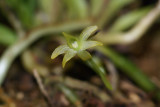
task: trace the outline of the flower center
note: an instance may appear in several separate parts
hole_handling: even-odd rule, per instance
[[[77,41],[75,41],[72,43],[72,47],[77,49],[78,48],[78,44]]]

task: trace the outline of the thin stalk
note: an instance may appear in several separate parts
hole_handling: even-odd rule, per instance
[[[104,102],[108,102],[112,100],[111,99],[109,95],[102,89],[100,89],[96,86],[92,84],[90,84],[90,83],[86,81],[82,81],[77,79],[66,76],[65,77],[59,76],[52,76],[48,78],[47,78],[45,82],[47,84],[51,83],[49,82],[62,83],[66,85],[66,86],[70,88],[79,90],[92,91],[94,95],[100,99]]]
[[[79,98],[78,97],[73,91],[74,90],[72,90],[63,84],[58,84],[58,87],[65,95],[71,102],[72,103],[77,107],[82,107],[82,105]]]
[[[77,30],[82,29],[89,25],[90,23],[87,19],[87,21],[82,20],[84,21],[68,22],[64,24],[54,26],[52,25],[53,26],[48,26],[40,28],[34,31],[33,31],[26,36],[29,38],[23,38],[18,41],[6,50],[3,54],[0,60],[0,88],[6,76],[8,70],[10,66],[16,57],[30,45],[38,39],[42,37],[44,37],[48,35],[49,34],[55,33],[59,33],[64,31],[69,32],[69,31],[73,31]]]
[[[110,90],[112,90],[112,87],[110,83],[107,79],[107,77],[105,69],[99,62],[95,57],[92,57],[92,58],[86,61],[86,64],[94,70],[100,77],[107,89],[108,88]]]

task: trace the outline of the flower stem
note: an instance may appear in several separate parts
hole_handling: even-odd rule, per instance
[[[112,87],[110,83],[107,79],[106,76],[106,72],[104,68],[97,59],[96,57],[92,57],[92,58],[86,61],[86,64],[94,70],[100,77],[107,89],[108,88],[110,90],[112,90]]]

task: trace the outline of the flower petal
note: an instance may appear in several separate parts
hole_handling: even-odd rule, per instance
[[[89,27],[88,27],[82,31],[82,33],[80,35],[81,40],[86,40],[93,34],[97,31],[98,27],[96,26],[91,26]]]
[[[83,51],[79,51],[77,54],[81,59],[85,61],[91,58],[92,57],[89,52],[88,52],[84,50]]]
[[[78,46],[77,38],[76,37],[71,35],[64,32],[63,33],[63,34],[67,42],[67,45],[71,48],[75,49],[78,48],[79,44]]]
[[[55,58],[59,55],[64,53],[70,48],[66,45],[62,45],[58,47],[53,51],[53,52],[51,56],[51,59],[54,59]]]
[[[96,46],[100,46],[104,45],[100,42],[96,41],[85,41],[83,42],[83,46],[82,50],[85,50]]]
[[[76,55],[76,51],[72,50],[74,49],[69,49],[66,53],[63,59],[62,65],[64,69],[66,62],[67,62]]]

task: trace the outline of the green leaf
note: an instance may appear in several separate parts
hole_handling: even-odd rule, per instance
[[[81,59],[85,61],[91,58],[92,57],[89,52],[88,52],[84,50],[85,51],[79,51],[77,54]]]
[[[88,13],[87,1],[85,0],[63,0],[64,3],[67,7],[69,13],[72,18],[78,18],[82,19],[86,17],[87,17]]]
[[[100,18],[99,16],[98,26],[102,28],[106,25],[114,18],[117,13],[118,12],[124,7],[129,4],[130,4],[136,0],[109,0],[109,2],[105,9],[103,9],[103,14]]]
[[[37,0],[6,0],[6,2],[9,7],[17,16],[18,17],[25,28],[32,28],[30,27],[34,26],[34,13],[36,8],[37,2]]]
[[[52,14],[53,10],[51,9],[53,9],[53,5],[55,0],[39,0],[39,2],[41,9],[42,10],[48,14]]]
[[[80,38],[82,41],[86,40],[96,32],[98,28],[97,26],[90,26],[88,27],[82,31],[81,35],[80,33]]]
[[[109,30],[112,32],[116,32],[125,30],[129,28],[135,24],[151,10],[151,6],[147,6],[149,7],[145,7],[141,9],[138,9],[128,13],[129,14],[124,15],[117,19],[115,23],[113,24],[111,29]]]
[[[148,92],[152,92],[150,91],[154,92],[157,89],[155,84],[144,74],[142,72],[138,67],[129,60],[125,58],[108,47],[100,47],[96,49],[101,52],[108,57],[114,62],[116,66],[120,68],[123,73],[124,73],[138,85],[142,88]]]
[[[94,17],[101,13],[102,8],[105,2],[105,0],[91,0],[91,13],[93,17],[94,15]]]
[[[69,49],[66,53],[63,59],[62,64],[62,65],[64,69],[66,63],[72,58],[76,55],[76,51],[72,50],[74,49]]]
[[[10,45],[14,43],[15,43],[15,42],[17,39],[16,34],[10,30],[10,29],[3,25],[0,25],[0,43],[4,45]]]
[[[100,46],[104,45],[100,42],[96,41],[84,41],[83,44],[83,48],[81,49],[85,50],[96,46]]]
[[[53,52],[51,56],[51,59],[53,59],[57,57],[57,56],[66,52],[67,50],[68,52],[69,47],[66,45],[62,45],[58,47],[53,51]]]

